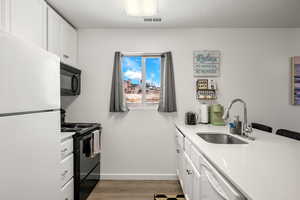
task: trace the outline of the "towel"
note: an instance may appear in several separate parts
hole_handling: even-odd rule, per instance
[[[99,131],[95,131],[93,135],[93,155],[99,154],[101,151],[101,146],[100,137],[100,133]]]
[[[83,141],[83,153],[84,153],[86,157],[90,157],[92,153],[92,144],[91,146],[92,142],[92,138],[90,137],[88,138]]]

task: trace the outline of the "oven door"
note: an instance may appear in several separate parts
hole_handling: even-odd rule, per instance
[[[100,179],[100,163],[98,163],[95,167],[85,178],[84,180],[83,178],[81,184],[80,182],[79,191],[79,200],[84,200],[88,199],[88,197],[95,187],[99,181]]]
[[[100,179],[100,154],[98,154],[94,156],[90,156],[86,153],[85,146],[85,142],[92,139],[93,133],[94,132],[90,132],[89,134],[75,138],[74,152],[75,156],[74,160],[75,166],[74,165],[75,170],[74,171],[75,187],[75,192],[74,194],[75,200],[86,200],[89,195],[92,191]]]
[[[92,133],[88,135],[83,137],[80,141],[80,178],[80,182],[82,182],[88,177],[90,173],[94,171],[94,168],[99,164],[100,160],[100,154],[96,154],[95,156],[88,156],[84,150],[84,142],[92,139],[93,134]],[[100,172],[100,171],[96,173],[99,174]]]
[[[78,95],[80,94],[81,80],[81,71],[77,69],[66,65],[62,63],[61,64],[61,95],[64,96],[73,96]]]

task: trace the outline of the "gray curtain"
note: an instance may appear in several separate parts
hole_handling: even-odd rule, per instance
[[[175,88],[174,71],[173,66],[172,53],[171,52],[167,52],[162,55],[161,62],[161,89],[160,100],[158,110],[160,112],[177,112],[176,97]]]
[[[111,88],[110,107],[110,112],[127,112],[128,110],[128,106],[127,108],[125,97],[124,98],[123,82],[122,69],[121,62],[122,56],[120,52],[115,52],[114,63],[113,70],[112,83]]]

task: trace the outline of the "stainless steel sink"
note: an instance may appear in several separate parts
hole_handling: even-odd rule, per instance
[[[233,136],[225,134],[219,133],[197,133],[197,135],[207,142],[209,143],[220,144],[248,144],[248,143]]]

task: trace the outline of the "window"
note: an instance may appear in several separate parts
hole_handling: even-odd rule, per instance
[[[160,97],[160,73],[161,57],[156,57],[134,56],[123,56],[122,60],[122,64],[124,91],[126,97],[126,101],[130,107],[137,107],[141,105],[154,105],[159,103]]]

